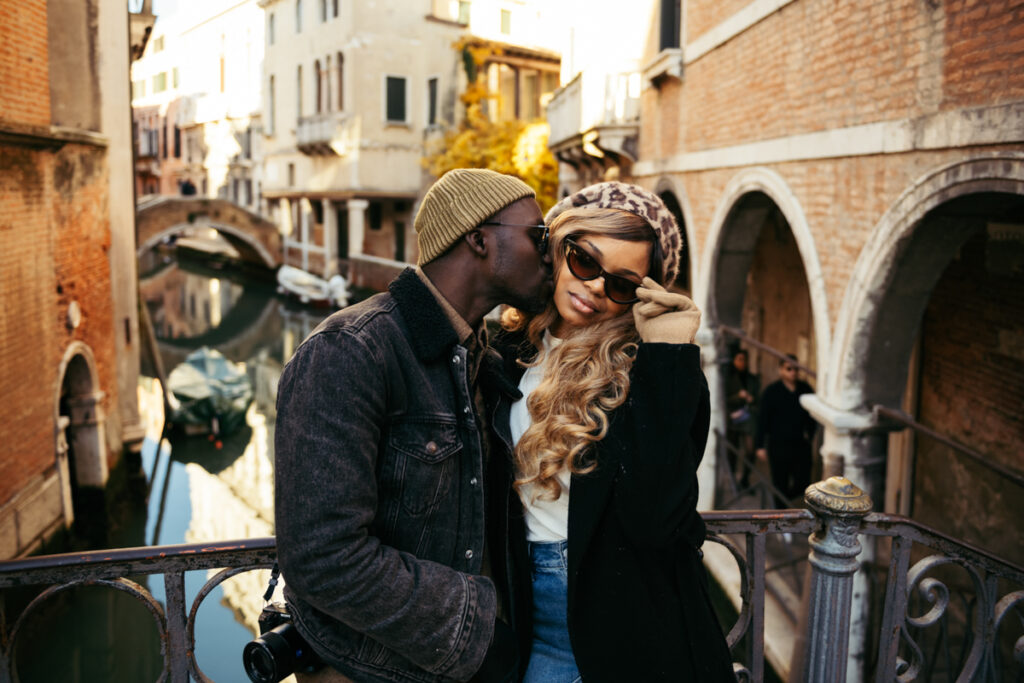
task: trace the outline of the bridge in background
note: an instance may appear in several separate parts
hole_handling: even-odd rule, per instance
[[[168,238],[195,228],[213,228],[238,251],[243,261],[275,270],[282,262],[282,239],[277,226],[263,217],[224,199],[158,196],[139,203],[136,209],[136,233],[137,253],[141,256]]]

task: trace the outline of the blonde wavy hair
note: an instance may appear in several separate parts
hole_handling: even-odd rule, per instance
[[[517,491],[530,484],[536,487],[533,497],[556,501],[561,491],[557,476],[564,467],[574,474],[586,474],[598,467],[592,456],[592,445],[604,438],[608,430],[608,414],[624,402],[629,392],[629,374],[639,343],[631,308],[617,317],[588,326],[574,329],[560,344],[550,350],[542,381],[526,401],[531,423],[514,450]],[[568,209],[556,217],[549,226],[555,281],[565,264],[565,239],[587,235],[600,235],[628,241],[642,241],[652,244],[649,275],[661,283],[662,261],[660,246],[653,230],[646,220],[628,211],[602,208]],[[507,309],[502,316],[502,327],[511,330],[525,330],[527,338],[538,351],[537,357],[520,364],[527,367],[544,364],[546,355],[542,341],[544,334],[559,318],[553,299],[542,313],[531,316],[515,309]]]

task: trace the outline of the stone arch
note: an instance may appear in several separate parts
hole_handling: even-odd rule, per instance
[[[66,348],[58,370],[54,400],[55,452],[61,483],[65,522],[69,524],[74,519],[75,495],[80,487],[102,488],[106,483],[108,475],[105,432],[105,416],[102,404],[105,393],[100,390],[95,358],[90,347],[80,341],[74,341]]]
[[[872,403],[898,406],[903,386],[891,378],[906,376],[916,329],[935,284],[958,250],[979,228],[963,223],[948,223],[943,230],[918,231],[929,211],[958,198],[977,193],[1004,193],[1024,196],[1024,155],[1000,155],[963,160],[940,167],[923,176],[902,194],[882,217],[861,252],[849,282],[838,318],[829,379],[824,389],[826,399],[832,407],[846,411],[865,412]]]
[[[281,236],[276,226],[266,219],[226,200],[216,199],[173,197],[159,197],[138,204],[136,215],[137,253],[140,257],[169,236],[190,228],[202,227],[213,228],[239,252],[244,260],[274,269],[281,263]]]
[[[201,227],[208,227],[214,229],[228,242],[244,256],[248,252],[254,252],[265,266],[272,269],[277,265],[275,260],[263,245],[238,228],[220,223],[202,221],[194,223],[181,223],[170,226],[155,234],[149,236],[147,240],[139,245],[137,253],[140,256],[154,248],[166,238],[192,228]]]
[[[816,367],[820,373],[825,373],[831,345],[831,338],[825,281],[813,235],[801,204],[780,174],[768,168],[754,167],[741,172],[728,183],[716,208],[704,247],[694,291],[696,300],[704,313],[708,326],[714,328],[723,323],[738,326],[746,283],[746,276],[751,264],[754,244],[758,236],[759,225],[729,225],[735,211],[745,197],[760,194],[768,198],[778,209],[787,222],[795,240],[803,264],[810,297],[815,346]]]
[[[692,293],[697,276],[697,263],[694,257],[696,242],[692,218],[692,211],[686,191],[671,177],[663,176],[656,182],[654,192],[665,201],[665,194],[673,198],[677,206],[673,208],[667,200],[665,203],[673,214],[678,207],[678,218],[682,217],[681,226],[683,233],[685,251],[685,263],[680,264],[681,275],[685,270],[686,276],[685,280],[688,288]]]

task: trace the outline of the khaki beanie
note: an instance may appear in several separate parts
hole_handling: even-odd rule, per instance
[[[414,222],[419,248],[419,266],[429,262],[442,254],[461,237],[501,210],[518,200],[535,196],[535,191],[518,178],[484,169],[455,169],[446,173],[431,186],[422,201]]]

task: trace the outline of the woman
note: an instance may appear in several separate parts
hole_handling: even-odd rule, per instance
[[[511,595],[510,616],[519,634],[521,651],[529,653],[526,683],[653,681],[734,681],[728,649],[708,597],[700,549],[706,530],[698,512],[696,471],[707,437],[709,421],[708,392],[694,338],[701,315],[689,298],[665,290],[677,274],[681,239],[676,222],[658,197],[638,187],[613,182],[594,185],[560,202],[547,216],[556,283],[552,301],[543,313],[530,317],[510,309],[503,318],[504,333],[496,340],[508,373],[518,381],[518,392],[509,391],[493,413],[494,444],[491,462],[504,463],[504,486],[495,491],[506,542],[495,544],[495,580],[505,581]]]

